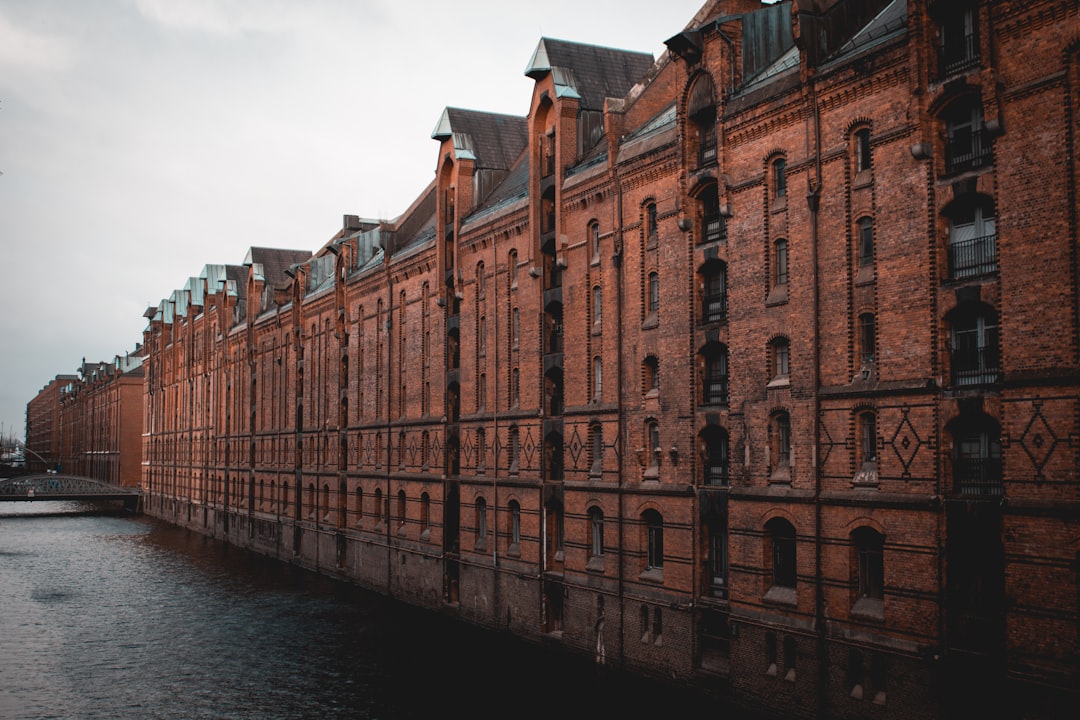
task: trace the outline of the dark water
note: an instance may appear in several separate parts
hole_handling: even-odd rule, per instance
[[[553,718],[660,717],[719,712],[729,719],[749,718],[712,699],[618,674],[600,674],[587,662],[397,604],[379,596],[146,518],[43,513],[76,505],[43,503],[0,505],[0,719],[9,720],[56,718],[385,718]]]

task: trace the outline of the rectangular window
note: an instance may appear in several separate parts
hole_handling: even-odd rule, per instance
[[[785,285],[788,281],[788,246],[786,240],[780,239],[775,242],[775,281],[777,285]]]
[[[869,128],[863,128],[856,131],[855,138],[856,171],[859,172],[869,170],[871,166],[870,132]]]
[[[773,164],[773,180],[774,198],[778,198],[786,196],[786,161],[782,158],[776,160]]]

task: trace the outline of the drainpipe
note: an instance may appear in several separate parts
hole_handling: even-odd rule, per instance
[[[498,561],[499,534],[498,513],[499,504],[498,491],[498,463],[496,462],[493,469],[492,480],[493,499],[492,504],[493,513],[492,530],[492,560],[493,576],[492,593],[493,625],[497,626],[499,619],[499,584]],[[497,276],[497,262],[496,243],[492,242],[492,258],[493,278],[492,282],[494,335],[494,367],[499,368],[499,354],[500,344],[499,340],[498,301],[498,282],[493,279]],[[497,401],[493,413],[493,432],[497,434]],[[486,387],[484,391],[486,397]]]
[[[818,456],[820,401],[820,363],[821,359],[819,310],[820,304],[820,282],[818,253],[819,231],[819,210],[822,179],[821,162],[821,127],[820,110],[815,84],[815,76],[811,73],[807,82],[813,114],[813,137],[807,140],[812,143],[814,177],[808,181],[807,203],[810,214],[812,291],[812,302],[811,311],[813,319],[812,348],[812,373],[811,462],[814,481],[815,533],[815,623],[818,662],[817,666],[816,689],[817,716],[824,718],[829,677],[826,649],[826,613],[823,581],[822,536],[823,525],[822,512],[822,479]]]
[[[624,496],[623,459],[620,459],[617,487],[618,572],[619,642],[619,665],[625,666],[625,623],[626,609],[624,605],[624,574],[625,556],[624,533]],[[620,335],[622,330],[623,304],[623,194],[621,179],[615,175],[616,214],[614,232],[614,252],[612,260],[615,269],[616,289],[616,327]],[[624,345],[620,344],[620,349],[616,356],[616,376],[619,389],[617,396],[617,419],[619,434],[624,436],[621,443],[624,448],[629,448],[624,417],[623,394],[621,387],[623,376],[623,359]]]
[[[393,438],[391,423],[392,396],[393,383],[389,382],[393,374],[392,354],[393,346],[391,331],[393,324],[394,301],[393,284],[389,263],[389,251],[384,256],[388,299],[386,320],[378,332],[384,332],[386,337],[387,355],[386,376],[387,380],[386,397],[386,456],[385,460],[386,490],[383,500],[384,524],[386,539],[386,590],[388,596],[393,597],[391,582],[392,565],[391,538],[391,469]]]

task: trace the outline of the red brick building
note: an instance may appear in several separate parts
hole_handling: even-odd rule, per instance
[[[144,395],[143,356],[137,347],[135,352],[115,357],[113,362],[82,363],[78,374],[60,387],[57,405],[58,424],[53,427],[53,439],[57,444],[56,462],[53,469],[127,487],[139,487],[142,479],[142,404]]]
[[[61,458],[60,435],[60,398],[62,389],[78,380],[78,375],[57,375],[54,379],[44,386],[27,405],[26,418],[26,469],[31,472],[44,472],[48,469],[55,469]]]
[[[982,711],[1028,717],[1058,717],[1080,687],[1080,456],[1077,130],[1080,113],[1080,6],[1073,0],[1026,2],[827,0],[766,5],[751,0],[714,0],[668,41],[663,57],[543,38],[527,64],[534,91],[521,118],[448,107],[436,123],[437,168],[430,186],[392,222],[345,216],[342,229],[315,252],[252,248],[240,266],[209,266],[147,314],[143,484],[150,513],[478,624],[549,642],[637,672],[714,686],[744,701],[798,717],[959,717]]]

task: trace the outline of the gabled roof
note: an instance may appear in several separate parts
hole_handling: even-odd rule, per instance
[[[605,97],[624,98],[631,88],[645,77],[655,63],[652,54],[577,43],[549,38],[541,38],[524,75],[538,81],[550,72],[553,76],[558,96],[580,97],[580,108],[590,110],[602,110]]]
[[[475,111],[448,107],[443,112],[431,136],[439,141],[452,138],[457,159],[475,159],[477,168],[508,169],[525,148],[527,140],[527,121],[525,117]]]
[[[284,272],[294,265],[305,261],[311,257],[312,252],[304,250],[279,249],[260,247],[250,247],[243,262],[244,267],[258,263],[263,266],[263,276],[267,284],[279,289],[287,288],[293,280]]]
[[[517,162],[507,175],[477,209],[463,221],[463,225],[486,216],[495,211],[505,207],[520,199],[528,197],[529,166],[528,153],[522,153]]]
[[[840,47],[832,59],[838,59],[851,54],[862,51],[900,34],[906,28],[907,14],[907,3],[903,0],[893,0],[878,14],[849,40]]]

